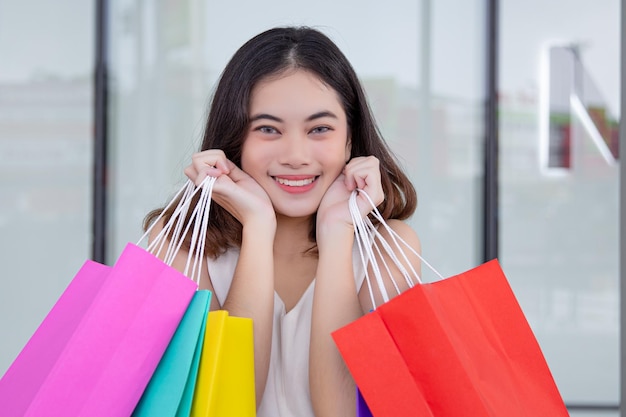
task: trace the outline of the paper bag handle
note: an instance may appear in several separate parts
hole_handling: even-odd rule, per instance
[[[199,284],[202,261],[204,257],[204,252],[212,192],[216,177],[206,177],[197,188],[192,181],[188,180],[148,228],[137,244],[139,245],[150,233],[154,227],[178,198],[178,203],[168,221],[146,249],[158,257],[167,243],[167,249],[163,259],[166,264],[171,265],[179,251],[192,224],[194,224],[187,262],[183,273]],[[189,221],[185,222],[193,197],[199,192],[201,192],[199,200],[191,214]]]
[[[376,305],[372,289],[371,279],[368,270],[368,265],[371,267],[375,280],[384,302],[388,302],[390,298],[383,281],[381,271],[375,256],[376,253],[382,261],[384,267],[397,293],[401,292],[382,254],[387,254],[402,275],[409,287],[422,283],[422,279],[412,266],[407,257],[403,247],[407,249],[416,256],[441,279],[445,278],[390,227],[385,220],[368,194],[363,189],[356,189],[351,194],[349,200],[349,208],[355,231],[355,239],[364,271],[372,304],[375,308]],[[357,203],[357,195],[362,194],[372,207],[371,214],[388,233],[391,238],[392,244],[384,238],[368,216],[361,216]],[[408,271],[398,257],[403,259],[408,266]]]

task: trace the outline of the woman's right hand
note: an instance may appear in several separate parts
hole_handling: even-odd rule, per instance
[[[265,191],[256,181],[227,158],[222,150],[212,149],[197,153],[192,156],[192,163],[184,171],[188,178],[198,185],[208,176],[217,177],[213,190],[212,199],[231,214],[243,225],[255,220],[266,222],[270,220],[275,223],[275,213],[270,199]]]

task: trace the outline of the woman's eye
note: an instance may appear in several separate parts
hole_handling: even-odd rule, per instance
[[[311,131],[311,133],[325,133],[331,130],[330,127],[326,126],[320,126],[313,128]]]
[[[274,128],[270,126],[261,126],[256,129],[256,130],[262,133],[267,134],[275,134],[279,132]]]

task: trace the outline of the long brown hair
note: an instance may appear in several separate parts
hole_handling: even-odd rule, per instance
[[[374,156],[380,161],[381,179],[385,199],[378,208],[385,219],[406,219],[412,215],[417,205],[417,199],[415,189],[403,171],[381,135],[368,104],[363,88],[353,68],[345,56],[329,38],[317,30],[306,27],[282,27],[268,30],[250,39],[235,53],[223,71],[212,99],[200,150],[221,149],[232,162],[241,168],[241,153],[249,121],[248,107],[253,87],[261,80],[289,69],[303,69],[315,74],[325,83],[337,92],[346,114],[351,140],[351,158],[362,156]],[[212,206],[207,234],[206,255],[216,257],[230,247],[239,247],[241,243],[242,225],[231,215],[217,204]],[[144,229],[153,222],[163,209],[151,211],[144,220]],[[315,215],[310,228],[311,244],[315,248]],[[166,220],[171,216],[173,209],[165,213]]]

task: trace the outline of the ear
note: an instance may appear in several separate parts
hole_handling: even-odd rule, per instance
[[[344,157],[346,164],[351,158],[351,137],[348,137],[347,139],[345,151],[345,159]]]

